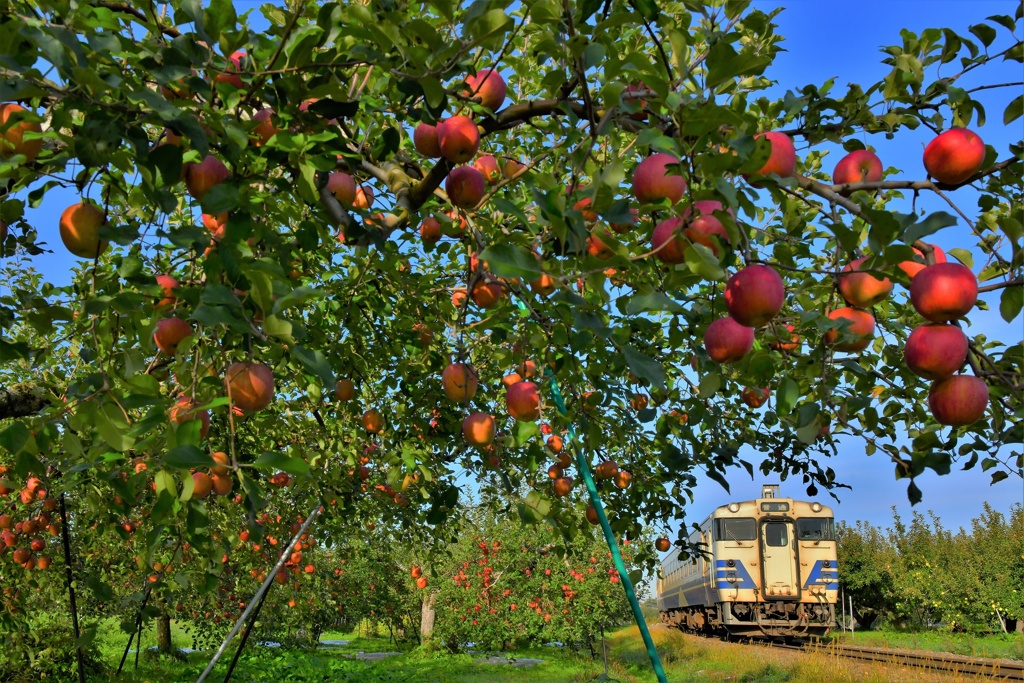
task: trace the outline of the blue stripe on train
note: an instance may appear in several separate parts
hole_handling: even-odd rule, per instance
[[[828,590],[838,590],[838,572],[836,560],[817,560],[808,575],[805,583],[802,589],[806,589],[811,586],[823,586]],[[824,567],[824,562],[829,562],[829,567]]]
[[[728,560],[720,559],[716,561],[716,583],[718,589],[738,588],[743,589],[752,589],[757,588],[757,584],[753,580],[741,561],[733,561],[734,566],[727,566]]]

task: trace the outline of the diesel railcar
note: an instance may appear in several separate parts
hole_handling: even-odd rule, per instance
[[[674,550],[662,562],[657,585],[658,605],[663,623],[687,630],[743,636],[793,637],[822,635],[836,626],[835,613],[838,591],[837,551],[832,510],[822,504],[779,497],[779,485],[764,485],[760,499],[730,503],[717,508],[688,539],[703,548],[704,555],[680,560]]]

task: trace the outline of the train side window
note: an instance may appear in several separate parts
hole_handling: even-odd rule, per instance
[[[756,521],[752,518],[720,518],[715,520],[716,525],[715,532],[715,536],[718,540],[725,541],[750,541],[756,539]]]
[[[789,545],[788,532],[788,524],[780,522],[770,522],[765,525],[765,544],[772,547],[783,547]]]
[[[832,518],[820,517],[822,518],[801,518],[797,520],[797,536],[799,540],[807,540],[811,541],[824,540],[833,540],[833,522]]]

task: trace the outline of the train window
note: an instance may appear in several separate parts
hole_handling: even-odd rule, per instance
[[[797,535],[799,540],[817,541],[818,540],[832,540],[832,518],[802,518],[797,520]]]
[[[756,521],[752,518],[721,518],[716,519],[715,536],[717,540],[726,541],[747,541],[756,539]]]
[[[766,545],[774,547],[784,547],[789,544],[788,533],[788,524],[779,522],[772,522],[765,525],[765,541]]]

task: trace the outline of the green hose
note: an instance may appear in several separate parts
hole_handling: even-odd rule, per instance
[[[576,431],[570,422],[569,429],[570,443],[576,457],[577,467],[586,485],[591,503],[596,513],[614,562],[622,583],[659,683],[668,683],[658,654],[652,639],[616,541],[612,532],[587,461],[581,449],[576,448]],[[567,415],[567,410],[557,382],[550,368],[546,368],[546,375],[549,379],[553,397],[557,408],[562,415]]]

